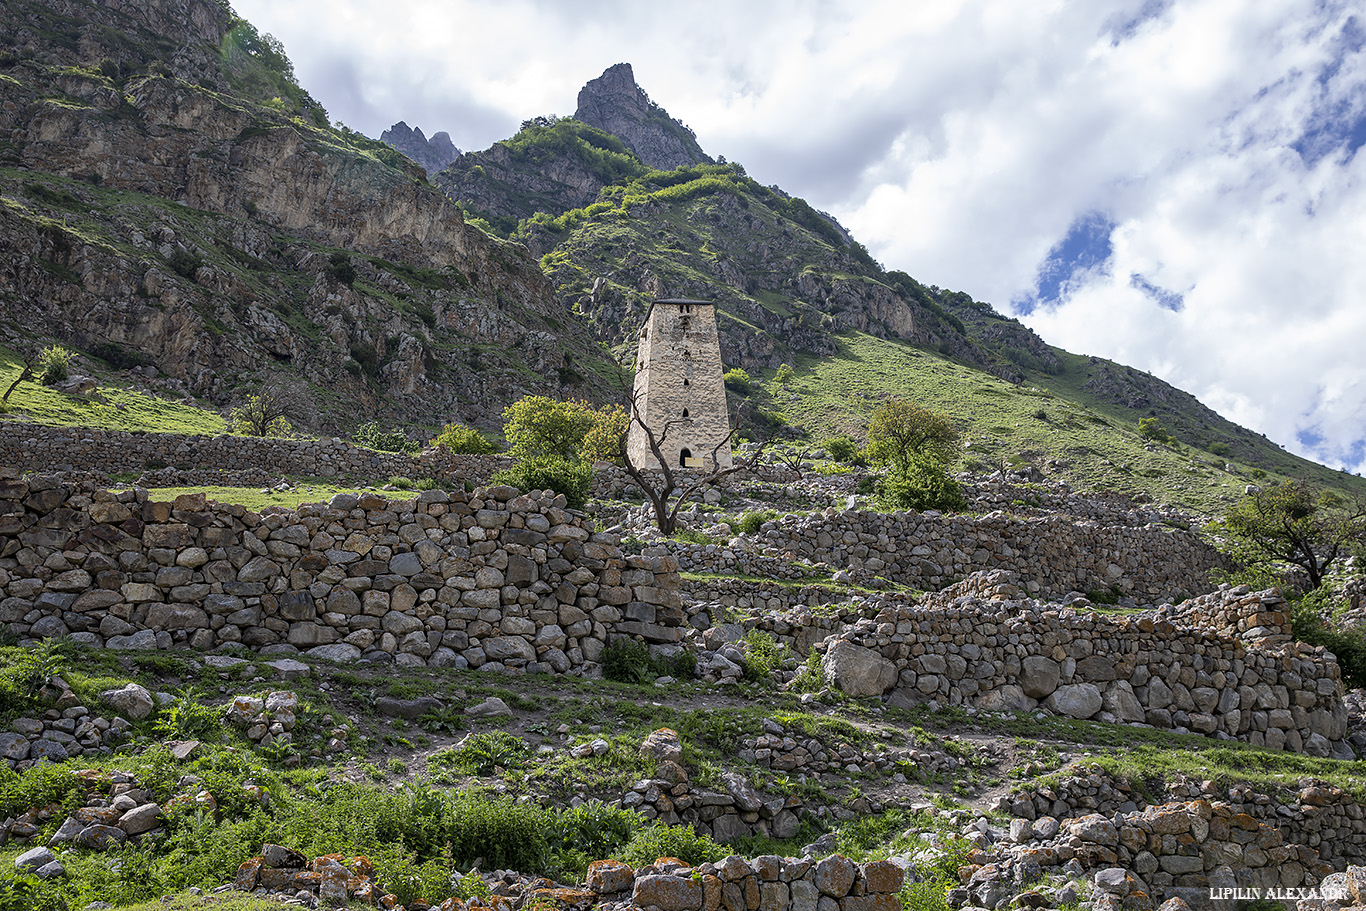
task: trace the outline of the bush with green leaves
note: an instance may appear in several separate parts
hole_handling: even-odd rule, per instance
[[[774,379],[779,385],[785,387],[789,385],[795,377],[795,369],[789,364],[784,363],[779,366],[775,372]]]
[[[665,826],[661,823],[638,830],[622,852],[621,860],[636,867],[651,863],[661,857],[675,857],[692,866],[722,860],[729,852],[725,847],[716,843],[708,836],[699,835],[688,825]]]
[[[1344,683],[1349,688],[1366,686],[1366,628],[1359,626],[1345,627],[1335,626],[1331,618],[1343,608],[1336,593],[1325,587],[1317,589],[1291,602],[1292,631],[1295,639],[1316,646],[1324,646],[1336,656]]]
[[[466,454],[475,455],[490,454],[496,451],[493,443],[477,430],[460,423],[451,423],[445,425],[441,433],[431,441],[432,445],[440,447],[454,454]]]
[[[225,711],[225,707],[206,705],[199,701],[197,692],[192,686],[160,710],[154,723],[155,730],[169,740],[202,740],[217,739]]]
[[[429,764],[440,766],[452,766],[472,774],[489,775],[498,768],[513,769],[520,767],[528,751],[528,746],[522,739],[506,731],[493,731],[473,734],[467,737],[457,746],[440,752],[429,758]]]
[[[607,679],[619,682],[632,683],[639,683],[645,680],[651,669],[651,659],[648,646],[642,641],[628,638],[618,638],[608,643],[604,649],[601,658],[603,676]]]
[[[729,389],[740,395],[749,395],[752,390],[752,378],[744,369],[736,367],[723,373],[723,384]]]
[[[523,491],[548,490],[564,495],[569,506],[576,508],[583,506],[591,490],[592,480],[592,466],[583,461],[555,456],[538,456],[524,459],[513,466],[497,474],[491,479],[492,483],[510,485]]]
[[[44,386],[53,386],[68,379],[73,353],[60,345],[50,345],[40,353],[35,370],[39,380]]]
[[[831,459],[841,463],[851,463],[859,453],[859,446],[847,436],[841,435],[824,439],[820,445],[827,453]]]
[[[743,675],[745,679],[757,682],[771,682],[771,672],[781,666],[785,650],[770,633],[760,630],[754,629],[747,632],[743,640],[744,650],[744,662]]]
[[[644,824],[644,819],[634,810],[613,806],[594,798],[577,806],[564,809],[555,821],[550,838],[558,875],[562,877],[568,874],[580,880],[591,861],[619,856],[635,834]]]
[[[335,281],[348,287],[352,285],[357,277],[357,273],[349,255],[342,251],[336,251],[330,255],[327,267],[325,269],[326,274]]]
[[[1166,445],[1173,445],[1177,442],[1175,438],[1163,428],[1158,418],[1154,417],[1147,417],[1139,420],[1138,425],[1138,433],[1141,438]]]
[[[967,502],[960,484],[943,466],[936,463],[913,463],[902,475],[892,474],[876,484],[875,494],[877,503],[880,508],[888,511],[931,510],[951,511],[965,509]]]
[[[355,445],[378,451],[399,452],[414,454],[421,450],[421,444],[415,441],[410,441],[402,430],[396,429],[382,430],[376,421],[359,424],[353,435]]]
[[[738,533],[747,534],[753,534],[758,532],[763,523],[779,517],[780,513],[772,509],[754,511],[746,511],[737,522],[735,528]]]

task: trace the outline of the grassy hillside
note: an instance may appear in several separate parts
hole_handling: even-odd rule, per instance
[[[869,414],[883,401],[895,397],[911,399],[951,416],[965,432],[965,466],[980,471],[994,471],[1003,461],[1010,466],[1037,465],[1049,478],[1069,480],[1078,490],[1106,490],[1149,495],[1159,501],[1220,514],[1243,495],[1245,486],[1288,476],[1307,477],[1337,489],[1366,492],[1366,481],[1291,455],[1269,441],[1216,416],[1206,441],[1185,438],[1178,431],[1176,446],[1150,442],[1139,435],[1137,421],[1148,412],[1110,403],[1085,386],[1098,367],[1091,359],[1058,351],[1063,367],[1061,373],[1033,375],[1020,386],[956,362],[930,350],[861,333],[835,335],[838,352],[830,357],[797,356],[793,381],[782,387],[769,373],[757,398],[817,439],[838,432],[862,439]],[[1185,412],[1171,412],[1189,424],[1197,420]],[[1219,441],[1237,440],[1237,449]]]

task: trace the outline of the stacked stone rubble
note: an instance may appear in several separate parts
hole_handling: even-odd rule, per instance
[[[899,911],[898,895],[905,876],[900,866],[884,861],[857,864],[839,855],[813,860],[762,855],[751,860],[732,855],[721,861],[691,867],[673,858],[662,858],[638,871],[619,861],[597,861],[588,868],[587,887],[602,899],[627,898],[632,906],[667,911],[702,911],[707,908],[737,911]]]

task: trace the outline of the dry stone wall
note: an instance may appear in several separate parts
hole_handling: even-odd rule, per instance
[[[878,695],[894,689],[893,697],[914,702],[930,699],[1000,710],[1031,710],[1039,707],[1074,718],[1140,724],[1244,740],[1259,745],[1327,757],[1348,728],[1338,663],[1330,652],[1301,643],[1259,644],[1149,616],[1118,616],[1053,607],[1017,597],[989,602],[963,595],[948,606],[896,605],[884,609],[875,619],[859,621],[833,639],[818,643],[827,680],[854,695]],[[1226,586],[1220,590],[1220,615],[1278,613],[1285,605],[1276,591],[1258,593]],[[998,577],[995,592],[1010,587]]]
[[[1210,570],[1230,567],[1226,557],[1191,533],[1163,525],[1108,525],[1062,516],[1022,519],[995,512],[981,517],[910,512],[891,514],[832,510],[820,515],[786,518],[764,526],[758,537],[766,552],[851,570],[855,577],[877,576],[922,589],[938,589],[976,571],[1003,570],[1017,573],[1030,593],[1058,598],[1072,591],[1116,590],[1144,604],[1178,601],[1208,592]]]
[[[1305,779],[1296,786],[1268,794],[1241,783],[1218,789],[1212,781],[1199,782],[1179,777],[1167,780],[1159,802],[1218,798],[1238,813],[1278,831],[1284,843],[1308,846],[1337,870],[1366,861],[1366,809],[1358,795],[1315,779]],[[1149,804],[1141,789],[1096,769],[1082,769],[1049,786],[1028,788],[1002,801],[998,809],[1030,822],[1049,817],[1060,819],[1093,813],[1108,817],[1148,808]]]
[[[676,561],[661,551],[624,556],[614,536],[593,533],[591,518],[564,508],[564,498],[547,492],[520,493],[509,487],[423,492],[415,500],[391,501],[376,495],[336,495],[329,504],[255,513],[240,506],[206,503],[202,494],[156,503],[140,488],[115,493],[49,476],[0,479],[0,622],[21,639],[65,635],[95,646],[131,648],[186,646],[204,650],[237,643],[267,654],[303,652],[336,660],[393,660],[406,664],[582,673],[594,667],[610,635],[637,635],[657,644],[681,641],[683,620]]]
[[[347,475],[379,480],[393,476],[483,482],[511,461],[497,456],[459,456],[434,448],[417,456],[359,448],[339,439],[269,439],[224,435],[215,436],[149,433],[57,427],[0,421],[0,464],[29,472],[131,473],[172,469],[194,473],[191,482],[213,483],[211,473],[230,472],[253,477],[278,477],[282,474],[329,478]]]

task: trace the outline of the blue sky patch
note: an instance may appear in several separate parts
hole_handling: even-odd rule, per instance
[[[1184,307],[1184,300],[1183,295],[1168,290],[1154,284],[1138,273],[1132,273],[1130,277],[1130,285],[1144,293],[1149,298],[1165,309],[1175,312],[1180,312]]]
[[[1011,303],[1023,313],[1030,313],[1038,305],[1058,305],[1069,290],[1069,286],[1077,277],[1104,265],[1111,257],[1113,250],[1110,238],[1116,223],[1106,214],[1093,210],[1074,220],[1063,239],[1054,246],[1039,266],[1036,291],[1033,295],[1016,299]]]

